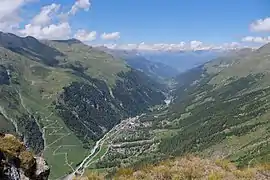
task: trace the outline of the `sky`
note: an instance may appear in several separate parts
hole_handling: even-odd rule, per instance
[[[0,0],[0,31],[9,32],[22,36],[33,36],[39,39],[64,39],[75,38],[80,40],[89,45],[103,45],[110,48],[121,49],[156,50],[179,50],[202,49],[225,49],[248,46],[251,47],[257,47],[270,42],[270,0],[264,0],[175,0],[80,0]]]

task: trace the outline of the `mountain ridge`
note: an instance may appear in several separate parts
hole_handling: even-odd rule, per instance
[[[142,55],[135,51],[119,50],[114,50],[104,47],[99,47],[97,48],[103,50],[106,52],[113,55],[114,57],[124,59],[129,66],[133,68],[143,72],[153,79],[166,84],[166,82],[174,77],[179,73],[178,70],[172,67],[161,62],[154,62],[147,59]]]

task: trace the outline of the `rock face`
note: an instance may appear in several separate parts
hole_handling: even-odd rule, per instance
[[[21,142],[14,136],[9,134],[0,134],[0,179],[3,180],[47,180],[49,175],[50,171],[49,167],[46,162],[42,157],[35,157],[31,152],[27,151],[26,146]]]
[[[10,77],[9,72],[3,65],[0,65],[0,85],[6,84],[7,86],[10,82],[8,81],[10,81]]]

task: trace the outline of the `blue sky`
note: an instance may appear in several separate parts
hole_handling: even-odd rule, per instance
[[[262,44],[270,41],[270,0],[264,0],[165,0],[91,0],[18,0],[25,2],[18,6],[18,15],[25,20],[19,22],[19,28],[11,30],[23,35],[32,35],[38,38],[46,38],[50,39],[49,28],[56,28],[61,31],[61,28],[57,26],[62,24],[63,36],[54,30],[52,34],[52,38],[64,38],[76,37],[90,44],[134,44],[139,44],[143,42],[146,44],[181,44],[182,42],[189,43],[192,41],[198,44],[218,45],[235,42],[247,45],[258,44]],[[46,6],[50,6],[54,4],[54,11],[50,15],[50,22],[44,23],[33,23],[33,18],[42,12],[42,8]],[[59,14],[65,15],[65,24],[59,20]],[[256,25],[256,21],[259,28],[251,28],[252,23]],[[77,8],[74,13],[70,13],[73,7]],[[101,38],[102,33],[106,33],[107,37]],[[1,15],[0,17],[0,29],[1,27]],[[41,20],[41,15],[38,20]],[[259,20],[262,21],[260,25]],[[243,38],[245,42],[242,42]]]
[[[86,28],[101,31],[117,31],[121,32],[121,41],[128,43],[132,42],[137,43],[144,41],[149,43],[166,42],[175,43],[181,41],[199,40],[205,42],[218,43],[235,41],[245,35],[249,35],[249,24],[258,19],[264,18],[270,15],[270,0],[182,0],[124,0],[93,0],[91,10],[87,13],[82,12],[73,20],[74,26]],[[83,19],[85,23],[76,20],[76,18]]]

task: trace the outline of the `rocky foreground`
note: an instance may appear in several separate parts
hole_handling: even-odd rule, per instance
[[[50,172],[49,167],[46,162],[42,157],[38,157],[34,156],[34,154],[27,150],[26,146],[14,136],[9,134],[0,134],[0,179],[3,180],[47,180],[49,176]]]

